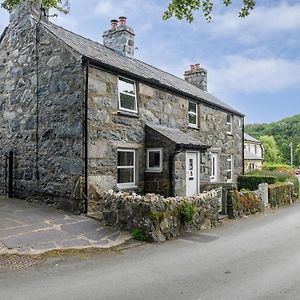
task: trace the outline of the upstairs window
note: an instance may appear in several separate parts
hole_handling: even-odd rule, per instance
[[[118,149],[117,154],[118,152],[117,173],[117,183],[120,188],[132,187],[135,186],[136,182],[135,173],[135,150],[127,149]]]
[[[233,179],[233,155],[229,154],[228,156],[227,154],[227,171],[226,169],[227,177],[227,181],[228,183],[232,183]]]
[[[161,172],[162,170],[162,149],[160,148],[151,148],[147,149],[147,171],[150,172]]]
[[[194,102],[189,102],[188,112],[189,126],[197,128],[198,126],[198,107],[196,103]]]
[[[120,77],[118,82],[119,100],[119,109],[122,110],[130,112],[137,113],[137,106],[136,87],[135,82],[129,79],[124,78]]]
[[[233,116],[231,114],[227,114],[227,120],[226,125],[227,133],[231,134],[232,132],[232,124]]]

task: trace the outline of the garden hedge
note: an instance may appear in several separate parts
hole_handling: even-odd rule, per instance
[[[263,183],[274,184],[276,183],[276,178],[275,176],[271,176],[253,175],[245,175],[243,176],[239,176],[237,181],[238,189],[239,190],[245,189],[247,190],[254,191],[258,189],[259,184]]]

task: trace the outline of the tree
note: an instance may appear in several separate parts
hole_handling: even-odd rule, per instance
[[[214,4],[214,0],[171,0],[171,1],[163,15],[163,19],[166,20],[174,17],[180,20],[184,19],[191,23],[194,19],[194,13],[197,11],[202,11],[208,23],[211,19],[211,14]],[[9,11],[12,11],[14,7],[23,1],[28,1],[32,2],[41,1],[44,8],[48,9],[53,8],[65,13],[69,12],[68,0],[4,0],[1,5],[1,6]],[[249,15],[250,11],[254,8],[255,4],[255,0],[243,0],[243,5],[239,13],[239,17],[245,17]],[[232,0],[222,0],[225,6],[228,6],[232,4]]]
[[[191,23],[194,19],[194,12],[202,10],[204,16],[209,23],[211,19],[211,14],[214,4],[214,0],[172,0],[167,9],[164,13],[163,18],[165,20],[170,19],[172,16],[180,20],[184,19]],[[239,13],[239,17],[244,17],[248,16],[250,12],[254,7],[256,3],[255,0],[243,0],[243,6]],[[232,0],[222,0],[224,5],[228,6],[232,4]]]
[[[61,12],[66,13],[68,13],[69,9],[69,1],[67,0],[5,0],[1,3],[1,7],[2,7],[10,12],[20,3],[26,1],[26,2],[39,3],[46,9],[54,8]]]
[[[296,165],[300,166],[300,143],[299,143],[296,148],[295,151],[295,165]]]
[[[273,136],[268,136],[264,135],[266,136],[261,136],[259,139],[262,144],[263,144],[264,152],[264,160],[267,162],[275,163],[280,161],[280,153],[276,143]]]

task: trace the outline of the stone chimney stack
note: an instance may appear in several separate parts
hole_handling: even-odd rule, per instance
[[[133,29],[126,24],[127,18],[123,16],[119,17],[119,21],[115,19],[111,20],[111,28],[103,33],[103,42],[104,46],[114,50],[120,54],[127,57],[134,58],[134,37],[135,35]]]
[[[185,70],[184,76],[185,80],[190,83],[196,86],[206,92],[207,92],[207,70],[199,66],[201,65],[197,63],[198,64],[190,65],[190,70],[186,71]]]

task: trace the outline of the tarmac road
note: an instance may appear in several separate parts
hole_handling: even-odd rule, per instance
[[[217,229],[195,234],[190,234],[178,240],[171,241],[160,245],[146,244],[116,253],[108,252],[89,258],[74,257],[51,260],[37,267],[21,271],[0,270],[0,300],[37,299],[81,299],[131,299],[182,299],[205,300],[220,299],[224,300],[267,299],[300,299],[300,205],[296,204],[290,207],[248,218],[230,222]]]

